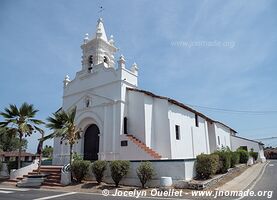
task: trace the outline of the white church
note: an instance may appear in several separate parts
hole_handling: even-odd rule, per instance
[[[77,106],[76,125],[83,130],[82,138],[74,145],[74,151],[83,156],[84,160],[162,160],[195,159],[198,154],[205,153],[210,153],[221,147],[228,147],[234,151],[241,146],[246,147],[249,151],[252,148],[259,153],[259,159],[264,160],[263,149],[262,143],[255,141],[239,137],[234,129],[199,112],[177,101],[167,97],[160,96],[138,88],[138,66],[134,63],[130,68],[126,66],[124,56],[121,56],[116,62],[115,55],[117,49],[112,36],[108,39],[105,32],[103,20],[99,19],[97,23],[95,36],[90,37],[87,33],[81,46],[82,52],[82,66],[72,81],[67,75],[64,81],[63,101],[62,109],[67,111]],[[61,141],[60,138],[54,138],[54,150],[53,165],[60,165],[69,163],[69,146],[66,141]]]

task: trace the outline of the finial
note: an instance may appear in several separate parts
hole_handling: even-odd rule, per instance
[[[113,35],[111,35],[109,41],[110,44],[113,45],[114,45],[114,41],[113,37],[114,39]]]
[[[98,25],[101,21],[103,24],[103,18],[100,17],[97,22],[98,22]]]
[[[96,33],[96,38],[100,38],[107,42],[108,42],[104,27],[103,19],[101,18],[99,18],[97,22]]]
[[[66,87],[70,81],[70,77],[67,75],[66,75],[63,82],[64,82],[64,87]]]
[[[138,69],[139,69],[136,63],[135,62],[132,64],[131,71],[137,75],[138,73]]]
[[[125,59],[123,55],[124,54],[121,54],[120,59],[121,61],[125,61]]]
[[[88,42],[89,38],[89,34],[87,33],[86,32],[84,39],[84,44],[86,44]]]
[[[121,68],[125,68],[125,59],[123,55],[121,53],[121,55],[118,61],[118,67]]]

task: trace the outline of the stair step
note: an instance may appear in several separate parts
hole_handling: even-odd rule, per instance
[[[40,172],[57,172],[58,173],[62,171],[59,169],[41,169]],[[38,172],[38,170],[33,170],[33,172]]]
[[[18,182],[20,180],[16,179],[11,179],[7,180],[7,182]]]
[[[42,183],[42,185],[47,186],[54,186],[63,187],[63,185],[59,183],[53,183],[45,181],[45,182]]]
[[[55,179],[60,179],[61,177],[61,175],[48,175],[47,178],[53,179],[57,178]]]
[[[49,182],[54,183],[60,183],[60,179],[48,179],[48,178],[43,182],[45,182],[49,183],[47,182],[51,183]]]
[[[145,144],[141,141],[132,135],[128,134],[127,135],[128,139],[129,139],[140,148],[150,155],[154,158],[156,159],[160,159],[163,157],[160,155],[152,149],[146,146],[146,144]]]

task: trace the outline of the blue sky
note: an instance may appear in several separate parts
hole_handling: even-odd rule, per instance
[[[81,51],[80,47],[85,33],[94,34],[97,19],[102,16],[104,20],[107,35],[113,34],[116,45],[120,50],[117,55],[124,54],[128,67],[135,61],[140,69],[139,74],[139,87],[161,95],[168,96],[188,104],[235,110],[266,111],[277,111],[277,56],[277,2],[273,0],[249,1],[234,0],[226,1],[215,0],[207,1],[161,1],[145,1],[141,0],[133,1],[113,1],[59,0],[53,1],[31,0],[0,0],[0,57],[1,81],[0,88],[1,92],[0,105],[1,110],[10,103],[19,105],[25,101],[32,103],[39,109],[38,118],[44,119],[61,106],[62,100],[62,82],[65,75],[74,76],[81,66]],[[238,131],[240,135],[254,139],[272,136],[277,136],[277,112],[259,115],[255,114],[226,112],[194,107],[211,117],[229,125]],[[29,151],[35,151],[37,143],[36,133],[29,141]],[[104,12],[98,13],[100,5],[104,7]],[[213,43],[218,45],[206,45]]]

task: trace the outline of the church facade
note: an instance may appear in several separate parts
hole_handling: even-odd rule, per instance
[[[236,145],[232,144],[231,138],[236,135],[236,131],[230,127],[218,121],[214,120],[199,112],[173,99],[160,96],[138,88],[138,66],[134,63],[131,67],[126,67],[124,56],[121,55],[117,62],[114,55],[117,51],[113,37],[107,38],[104,27],[103,20],[99,19],[97,23],[95,35],[90,38],[87,33],[81,46],[82,52],[82,67],[76,74],[75,78],[71,80],[67,75],[64,80],[63,99],[62,109],[67,111],[75,107],[77,108],[76,119],[75,118],[77,127],[83,130],[82,137],[74,146],[74,151],[82,156],[87,160],[151,160],[174,159],[191,159],[202,153],[210,153],[221,147],[227,147],[231,148]],[[69,162],[69,146],[66,141],[61,141],[60,138],[55,138],[54,143],[53,164],[58,165],[62,165]],[[257,142],[261,157],[263,156],[262,145]]]

